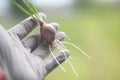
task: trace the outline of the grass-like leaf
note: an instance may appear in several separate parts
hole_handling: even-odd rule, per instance
[[[37,15],[39,18],[40,20],[41,18],[41,16],[40,16],[38,11],[30,1],[31,0],[27,0],[29,3],[31,7]]]
[[[26,6],[33,15],[34,13],[34,15],[38,22],[42,21],[41,20],[38,10],[36,9],[30,1],[31,0],[23,0],[23,2],[24,2]]]
[[[14,4],[22,11],[26,14],[30,16],[33,15],[29,13],[29,12],[16,2],[14,0],[13,3]]]
[[[35,14],[35,12],[32,10],[31,6],[29,6],[28,2],[25,1],[27,0],[23,0],[23,1],[25,5],[28,9],[31,14],[34,14],[33,17],[35,18],[38,23],[39,21],[39,20]]]
[[[22,11],[29,16],[32,16],[33,20],[37,21],[35,17],[24,8],[19,4],[17,2],[13,1],[13,5],[14,4]]]
[[[29,16],[31,16],[33,19],[34,20],[37,22],[41,22],[41,18],[38,11],[30,1],[31,0],[23,0],[23,1],[25,5],[28,9],[29,10],[27,10],[19,4],[17,2],[13,1],[13,5],[14,4],[22,11]]]

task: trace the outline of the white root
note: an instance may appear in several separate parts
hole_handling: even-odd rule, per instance
[[[68,40],[71,40],[69,36],[67,34],[66,37]]]
[[[68,44],[72,46],[77,49],[90,60],[91,60],[91,57],[90,57],[80,48],[74,44],[69,42],[64,42],[62,43]]]
[[[71,67],[76,76],[79,76],[78,72],[76,70],[72,64],[70,60],[70,58],[68,58],[68,60],[67,60]],[[63,44],[63,42],[62,44],[59,40],[58,42],[59,46],[63,47],[65,50],[66,48]],[[64,56],[67,58],[67,57],[64,51],[63,52]],[[63,50],[62,49],[58,47],[59,50]]]
[[[64,72],[68,71],[59,63],[59,62],[56,58],[51,49],[50,44],[49,47],[50,52],[57,63]]]
[[[61,42],[58,40],[57,39],[58,47],[57,48],[61,51],[62,51],[65,57],[66,60],[67,58],[67,56],[64,51],[61,50],[65,49],[67,48],[63,45],[66,44],[70,45],[77,49],[85,56],[90,60],[92,59],[80,48],[74,44],[69,42]],[[49,49],[56,62],[57,62],[61,69],[66,72],[67,70],[63,67],[61,65],[54,55],[51,49],[50,45],[49,44]],[[67,59],[69,60],[67,60],[72,69],[76,76],[80,76],[79,75],[75,68],[72,64],[70,60],[70,59],[74,59],[70,56],[71,57]],[[68,39],[70,40],[69,36]]]
[[[64,49],[68,49],[64,46],[64,44],[58,40],[56,41],[60,44],[58,45],[62,48],[63,47]],[[74,58],[70,56],[68,57],[73,60]],[[69,39],[70,39],[70,38],[69,37]],[[60,46],[60,45],[61,45],[62,46]]]

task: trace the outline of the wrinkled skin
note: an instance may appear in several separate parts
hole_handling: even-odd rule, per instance
[[[46,76],[58,66],[58,65],[54,58],[53,57],[49,58],[47,58],[50,54],[49,47],[48,49],[49,44],[41,38],[40,33],[37,33],[29,37],[29,38],[22,42],[21,40],[26,36],[37,26],[38,26],[38,23],[34,22],[31,18],[27,18],[27,19],[18,24],[14,27],[7,31],[1,25],[0,28],[0,38],[0,66],[2,70],[3,72],[4,70],[5,75],[5,77],[6,75],[8,80],[44,80]],[[58,32],[59,26],[57,23],[51,23],[56,30],[56,39],[54,40],[58,40],[62,41],[66,38],[65,33],[61,32]],[[65,61],[66,57],[64,56],[63,51],[64,51],[68,58],[70,53],[68,50],[64,50],[59,52],[57,53],[59,54],[55,55],[57,60],[61,63]],[[52,45],[52,50],[54,50],[57,46],[56,42],[55,41]],[[46,17],[43,13],[42,13],[41,14],[44,21]]]

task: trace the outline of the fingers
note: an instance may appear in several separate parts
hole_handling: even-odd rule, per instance
[[[8,79],[9,80],[22,80],[20,79],[25,80],[30,80],[35,78],[38,78],[37,74],[36,76],[33,70],[28,62],[26,58],[24,49],[21,49],[21,46],[17,45],[16,44],[13,40],[13,43],[9,35],[6,30],[2,27],[0,25],[0,30],[1,34],[0,32],[0,37],[2,37],[0,40],[0,57],[4,62],[3,66],[5,71],[6,71]],[[35,79],[37,80],[39,79]]]
[[[32,53],[34,54],[38,56],[39,56],[44,59],[46,57],[50,54],[49,45],[47,42],[44,41],[40,43],[39,42],[38,47],[37,45],[35,49]],[[56,38],[58,40],[64,40],[65,38],[65,33],[63,32],[59,32],[55,35],[57,35]],[[57,44],[55,40],[52,47],[52,51],[53,50],[57,47]],[[64,34],[63,35],[63,33],[64,33]],[[31,46],[32,46],[32,45],[31,44]]]
[[[41,40],[40,32],[38,32],[38,33],[34,35],[29,37],[28,39],[23,42],[23,44],[24,46],[32,51],[41,43],[42,39]],[[65,33],[63,32],[57,32],[56,35],[56,39],[60,39],[61,37],[61,39],[65,38]],[[58,23],[51,23],[52,26],[53,24],[53,28],[54,26],[57,31],[58,31],[59,27],[60,27]]]
[[[56,36],[56,40],[63,41],[65,40],[66,36],[65,32],[58,32]]]
[[[36,34],[29,37],[28,39],[23,42],[22,42],[24,46],[32,52],[37,46],[38,48],[39,43],[40,45],[42,40],[40,34],[41,33],[36,33]],[[56,40],[63,41],[64,41],[65,37],[66,39],[66,34],[63,32],[58,32],[56,35]],[[47,44],[46,42],[45,44]],[[41,44],[41,46],[42,46],[42,45]]]
[[[20,39],[22,39],[28,34],[35,28],[37,28],[35,27],[39,24],[37,23],[33,20],[32,19],[30,16],[29,18],[28,18],[21,22],[11,29],[8,31],[10,31],[17,34]],[[43,20],[47,19],[46,18],[45,14],[44,13],[40,13]]]
[[[54,22],[55,23],[50,23],[54,28],[55,26],[56,31],[58,31],[60,27],[60,25],[59,24]]]
[[[41,16],[43,20],[44,21],[45,21],[47,17],[46,16],[44,13],[39,13]]]
[[[54,58],[53,56],[51,59],[47,60],[45,67],[46,66],[47,74],[49,73],[53,70],[58,66],[58,64]],[[70,52],[68,50],[64,50],[59,52],[58,54],[55,56],[58,61],[60,64],[63,63],[66,60],[66,56],[69,57],[70,56]],[[67,55],[65,56],[65,55]],[[64,52],[64,53],[63,52]]]
[[[31,36],[26,40],[23,42],[22,42],[24,46],[32,52],[38,45],[39,44],[41,40],[40,36],[40,32],[36,33],[36,34]]]

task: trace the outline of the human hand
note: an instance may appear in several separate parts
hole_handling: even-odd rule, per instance
[[[26,40],[22,42],[21,40],[29,34],[29,33],[39,24],[35,22],[30,18],[28,18],[22,22],[18,24],[14,27],[7,31],[1,26],[0,27],[0,38],[1,36],[0,43],[0,66],[5,72],[7,76],[8,80],[44,80],[47,75],[58,66],[58,64],[53,57],[49,59],[48,60],[49,53],[50,55],[49,44],[44,41],[43,42],[39,32],[33,35]],[[66,57],[64,56],[63,52],[69,57],[70,53],[68,50],[64,50],[62,51],[60,51],[56,56],[56,58],[61,64],[64,60],[65,62]],[[57,32],[56,35],[56,39],[60,41],[62,41],[64,40],[66,36],[65,33],[61,32]],[[60,26],[56,23],[51,23],[56,30],[58,31],[59,27]],[[53,50],[57,47],[56,43],[53,43],[52,50]],[[41,14],[44,21],[46,18],[46,17],[42,12]]]

